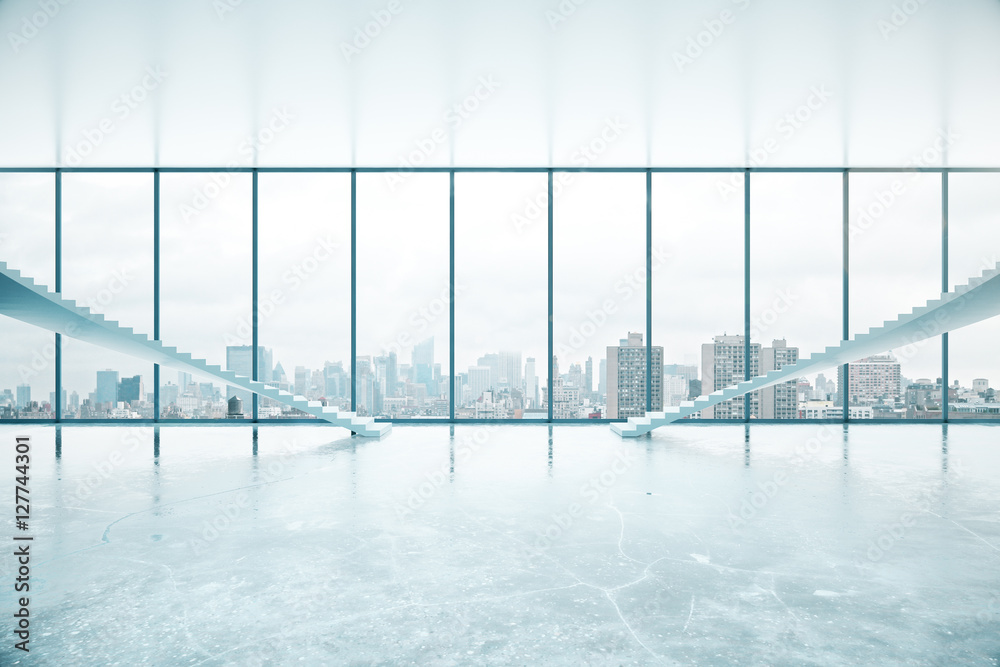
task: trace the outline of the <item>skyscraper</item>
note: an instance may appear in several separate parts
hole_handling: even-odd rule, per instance
[[[523,390],[521,372],[521,353],[512,351],[500,351],[498,361],[499,371],[497,381],[498,386],[520,391]]]
[[[539,388],[534,357],[527,357],[525,367],[525,394],[528,401],[530,401],[530,406],[536,408],[540,406],[539,395]]]
[[[585,363],[584,383],[583,388],[583,394],[585,398],[592,399],[593,389],[593,361],[592,357],[588,357]]]
[[[144,389],[141,375],[137,375],[130,378],[122,378],[119,384],[118,391],[118,400],[126,402],[140,401],[143,400]]]
[[[303,366],[296,366],[294,372],[294,387],[293,391],[295,395],[306,396],[308,388],[309,377],[307,369]]]
[[[642,334],[629,332],[627,339],[621,339],[619,346],[607,346],[607,417],[611,419],[620,419],[644,415],[646,410],[647,356]],[[662,411],[663,407],[662,381],[663,377],[663,346],[652,346],[651,351],[653,373],[651,379],[651,407],[654,412]]]
[[[96,396],[96,402],[98,405],[109,404],[113,407],[118,400],[118,392],[119,376],[118,371],[110,370],[97,371]]]
[[[29,407],[31,402],[31,385],[23,384],[16,387],[16,407],[19,409],[25,409]]]
[[[743,335],[723,335],[715,337],[713,343],[702,344],[702,394],[708,394],[739,383],[746,379],[746,362]],[[702,413],[703,417],[709,419],[745,419],[744,397],[738,397],[706,409]],[[750,343],[750,377],[757,376],[759,372],[761,347],[759,343]],[[751,415],[759,417],[760,391],[750,393]]]
[[[606,395],[607,389],[607,360],[602,358],[599,363],[597,399],[599,401],[603,399]]]
[[[474,366],[469,368],[468,375],[469,394],[470,402],[475,402],[482,396],[484,392],[489,390],[492,385],[492,369],[485,366]]]
[[[413,346],[412,359],[415,372],[415,382],[425,386],[428,394],[432,394],[435,388],[433,374],[434,370],[434,338],[431,337]]]
[[[227,369],[241,376],[249,378],[253,378],[253,361],[252,346],[226,346]],[[273,373],[272,354],[271,350],[262,346],[257,347],[257,380],[267,383],[273,382]],[[245,413],[249,412],[253,393],[233,386],[227,386],[225,398],[236,396],[242,400]]]

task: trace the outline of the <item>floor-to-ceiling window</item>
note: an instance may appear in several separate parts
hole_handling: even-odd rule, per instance
[[[617,419],[644,414],[646,405],[645,360],[646,189],[644,173],[558,173],[554,175],[553,200],[553,274],[554,371],[552,381],[553,419],[570,419],[596,417]]]
[[[544,401],[548,384],[548,254],[547,175],[543,173],[460,173],[455,175],[455,418],[547,418],[548,411]]]
[[[664,406],[677,406],[683,401],[721,389],[743,380],[745,371],[744,344],[744,173],[663,173],[652,176],[652,272],[653,344],[664,348]],[[744,400],[738,398],[700,412],[697,417],[709,419],[744,419]]]
[[[949,198],[948,231],[948,289],[968,283],[971,278],[981,276],[984,271],[995,268],[1000,260],[1000,173],[954,173],[948,175]],[[1000,322],[995,318],[949,333],[949,419],[1000,419],[1000,356],[996,353],[1000,340]]]
[[[450,298],[449,173],[357,173],[356,211],[357,349],[354,382],[356,397],[355,411],[360,415],[397,419],[420,418],[449,418]]]
[[[0,177],[0,261],[51,290],[55,285],[55,179],[52,173],[37,174],[3,173]],[[55,413],[55,373],[56,351],[54,333],[9,318],[0,317],[0,397],[0,419],[54,418]]]
[[[301,396],[350,410],[351,300],[351,229],[350,225],[351,205],[350,175],[346,173],[291,174],[263,173],[258,176],[259,339],[264,363],[260,368],[259,380]],[[263,397],[259,410],[259,418],[309,417],[305,413]]]
[[[149,173],[70,173],[62,175],[62,295],[111,320],[152,338],[154,298],[153,175]],[[64,336],[62,346],[63,419],[152,419],[154,415],[153,364],[129,355]]]
[[[939,174],[920,172],[893,172],[889,173],[851,173],[850,178],[849,237],[850,254],[849,267],[849,327],[852,337],[865,332],[935,298],[941,291],[941,179]],[[854,361],[849,366],[846,384],[847,408],[870,408],[873,418],[941,418],[941,340],[939,336],[924,339]]]
[[[249,173],[214,172],[210,173],[166,173],[161,175],[161,258],[160,334],[164,344],[247,377],[252,373],[252,177]],[[236,413],[246,418],[252,416],[252,394],[218,380],[182,370],[160,368],[160,417],[165,418],[226,418],[228,411],[227,401],[234,396],[242,400],[241,409]]]
[[[843,176],[839,173],[756,173],[751,175],[750,293],[750,331],[751,357],[760,360],[756,373],[761,375],[819,352],[839,341],[842,335],[842,229]],[[837,367],[832,367],[758,391],[759,409],[755,416],[764,419],[837,418],[842,414],[837,393]]]

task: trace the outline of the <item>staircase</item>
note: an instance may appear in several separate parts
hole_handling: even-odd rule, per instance
[[[625,438],[638,436],[726,401],[816,371],[820,371],[854,361],[872,355],[919,342],[1000,314],[1000,262],[969,281],[911,311],[857,336],[779,369],[673,407],[669,407],[663,412],[649,413],[642,417],[634,417],[623,423],[612,423],[611,429]]]
[[[391,423],[376,423],[373,418],[358,417],[355,413],[342,411],[245,377],[164,345],[117,322],[63,297],[0,261],[0,314],[96,345],[131,355],[162,366],[206,376],[269,398],[365,437],[378,437],[388,434],[391,429]]]

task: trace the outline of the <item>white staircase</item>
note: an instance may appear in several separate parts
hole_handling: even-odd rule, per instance
[[[1000,314],[1000,263],[971,280],[911,311],[857,336],[797,362],[691,401],[686,401],[676,407],[668,407],[665,411],[631,418],[627,422],[611,424],[612,431],[624,437],[635,437],[723,402],[815,371],[820,371],[855,361],[861,358],[918,342]]]
[[[269,398],[335,425],[347,428],[361,436],[378,437],[388,434],[391,429],[391,423],[376,423],[373,418],[358,417],[355,413],[342,411],[248,378],[178,351],[129,328],[120,326],[117,322],[63,297],[0,261],[0,314],[90,343],[125,353],[160,365],[206,376]]]

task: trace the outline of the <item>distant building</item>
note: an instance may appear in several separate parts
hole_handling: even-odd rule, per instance
[[[118,401],[122,401],[128,403],[142,401],[144,394],[144,389],[141,375],[137,375],[129,378],[122,378],[118,387]]]
[[[714,337],[713,342],[702,345],[702,394],[708,394],[738,384],[746,379],[746,359],[743,335],[724,335]],[[745,419],[745,398],[741,396],[702,410],[702,419]],[[759,375],[761,347],[759,343],[751,343],[749,377]],[[750,416],[759,416],[760,402],[760,391],[750,392]]]
[[[982,378],[978,378],[973,380],[972,387],[973,391],[978,394],[981,394],[989,390],[989,383],[987,379]]]
[[[540,408],[538,377],[536,372],[535,357],[530,357],[526,359],[525,370],[525,391],[526,399],[532,408]]]
[[[31,385],[23,384],[16,387],[16,407],[20,410],[27,409],[31,403]]]
[[[791,380],[760,390],[760,417],[764,419],[797,419],[799,414],[798,387],[798,377]],[[761,348],[760,373],[766,373],[772,370],[777,370],[785,366],[797,363],[799,358],[799,351],[797,347],[788,347],[784,339],[773,341],[771,347]]]
[[[607,346],[607,419],[619,419],[644,415],[646,411],[647,395],[647,356],[642,334],[629,332],[627,339],[621,339],[619,346]],[[653,412],[663,411],[663,346],[652,346],[651,351],[652,369],[650,403]]]
[[[838,368],[838,383],[841,388],[847,386],[848,405],[876,405],[894,403],[901,395],[901,364],[890,354],[867,357],[848,365],[848,382],[843,382],[843,366]]]
[[[98,405],[107,405],[110,407],[114,407],[118,400],[119,375],[118,371],[110,370],[97,371],[97,379],[95,400]]]

